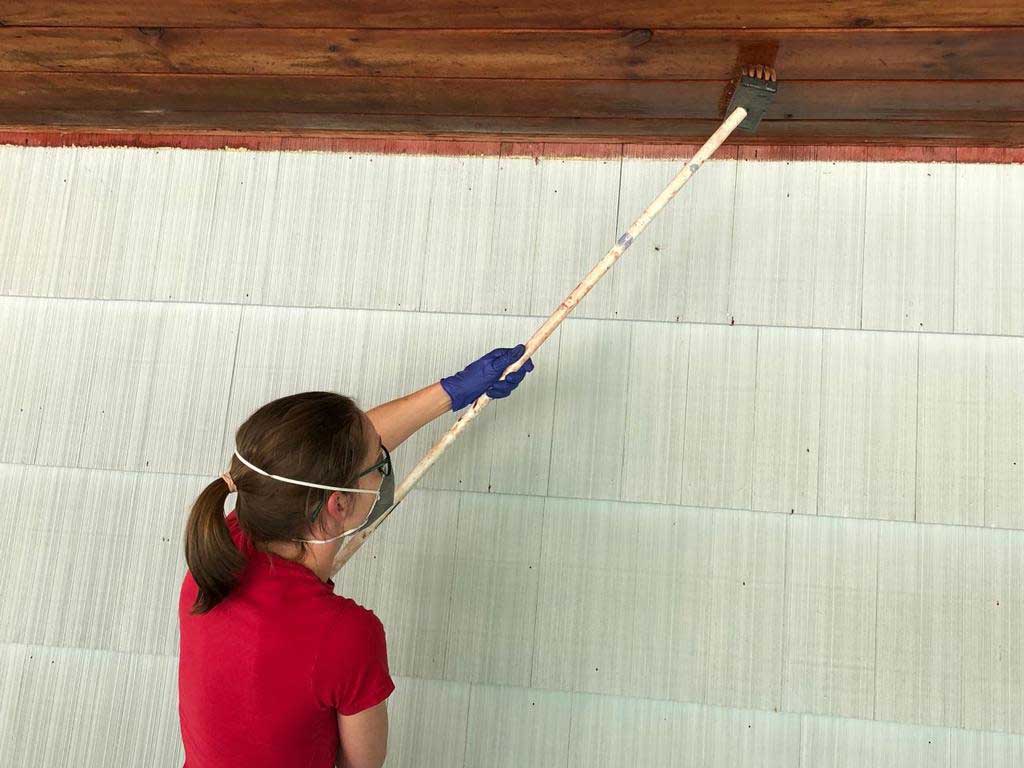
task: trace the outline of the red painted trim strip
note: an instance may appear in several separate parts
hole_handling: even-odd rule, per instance
[[[698,148],[695,144],[576,142],[506,142],[498,140],[466,140],[339,136],[206,133],[161,133],[157,132],[0,130],[0,144],[28,146],[93,146],[168,147],[195,149],[230,149],[302,151],[463,156],[543,157],[682,159],[690,158]],[[715,157],[722,159],[792,161],[866,161],[1024,163],[1024,148],[956,147],[946,146],[806,145],[732,145],[721,148]]]

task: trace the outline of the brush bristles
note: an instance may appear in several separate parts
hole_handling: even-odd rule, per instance
[[[777,80],[776,72],[774,68],[769,66],[760,65],[750,65],[742,70],[742,74],[762,80],[774,82]]]

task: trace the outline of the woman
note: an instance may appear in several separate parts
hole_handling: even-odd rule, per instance
[[[379,768],[385,759],[387,739],[386,699],[395,688],[389,673],[384,630],[375,613],[332,591],[331,563],[347,538],[391,506],[395,481],[389,453],[422,426],[450,409],[457,412],[486,392],[490,398],[506,398],[533,367],[532,360],[500,382],[498,377],[526,351],[524,345],[495,349],[456,374],[409,395],[363,413],[350,398],[330,392],[308,392],[280,398],[257,409],[236,432],[236,448],[230,470],[208,485],[195,500],[186,528],[185,552],[188,569],[180,593],[179,711],[187,768],[332,767]],[[225,518],[225,502],[229,492],[238,492],[234,510]]]

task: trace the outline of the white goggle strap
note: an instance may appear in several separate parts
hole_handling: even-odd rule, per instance
[[[380,492],[363,489],[353,488],[347,488],[318,484],[289,478],[269,473],[253,465],[243,457],[235,450],[234,455],[244,464],[255,472],[279,481],[310,487],[328,490],[335,490],[362,493],[377,494]]]

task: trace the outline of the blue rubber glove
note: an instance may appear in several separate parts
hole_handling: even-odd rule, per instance
[[[460,372],[448,377],[442,378],[439,382],[448,394],[452,402],[452,411],[456,411],[470,404],[485,393],[492,399],[500,399],[508,396],[534,367],[532,359],[528,359],[518,370],[510,374],[504,380],[498,381],[504,370],[520,358],[525,351],[525,344],[520,344],[513,348],[497,348],[470,364]]]

